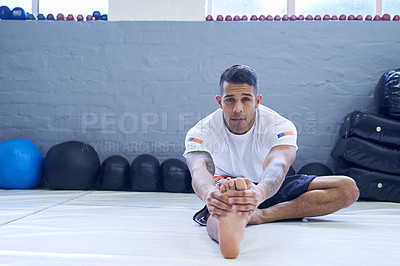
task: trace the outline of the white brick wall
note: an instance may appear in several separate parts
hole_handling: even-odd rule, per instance
[[[184,136],[189,127],[216,108],[215,95],[218,91],[219,74],[228,66],[239,63],[251,65],[259,74],[263,103],[292,119],[299,129],[299,152],[294,166],[297,170],[305,163],[315,161],[330,162],[330,152],[336,140],[339,125],[344,115],[356,109],[374,111],[373,92],[380,75],[387,70],[399,67],[400,41],[400,22],[317,22],[200,22],[64,22],[0,21],[0,141],[12,138],[26,138],[35,142],[45,154],[52,145],[71,139],[85,141],[93,145],[103,159],[112,154],[121,154],[131,161],[137,154],[152,153],[162,160],[172,157],[182,158]]]

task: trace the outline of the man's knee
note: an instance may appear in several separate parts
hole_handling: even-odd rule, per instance
[[[347,176],[336,176],[340,179],[336,182],[340,190],[340,198],[345,206],[343,207],[347,207],[354,203],[359,197],[360,193],[355,181],[351,178]]]

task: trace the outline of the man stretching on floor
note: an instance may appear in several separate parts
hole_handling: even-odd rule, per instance
[[[203,225],[207,225],[207,230],[210,237],[219,243],[222,255],[226,258],[236,258],[239,253],[240,242],[244,235],[246,224],[260,224],[279,220],[326,215],[349,206],[359,198],[359,192],[354,181],[347,176],[324,176],[298,175],[285,177],[296,156],[297,144],[297,132],[294,124],[270,109],[260,104],[263,96],[259,94],[257,75],[252,68],[242,65],[235,65],[225,70],[220,77],[219,93],[216,97],[219,109],[200,121],[188,131],[185,141],[186,149],[184,154],[192,177],[192,185],[198,197],[206,203],[206,207],[194,215],[194,220]]]

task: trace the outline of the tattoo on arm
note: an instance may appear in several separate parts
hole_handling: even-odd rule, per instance
[[[273,196],[279,189],[282,184],[285,177],[285,172],[284,163],[274,162],[270,164],[264,169],[264,170],[261,175],[261,180],[259,184],[261,184],[265,187],[266,191],[266,195],[268,199],[269,198]]]
[[[195,161],[199,160],[203,160],[209,173],[210,173],[213,177],[215,173],[215,166],[213,160],[211,156],[208,152],[200,151],[202,152],[191,152],[187,154],[186,158],[187,164],[189,167],[190,168],[192,167]]]

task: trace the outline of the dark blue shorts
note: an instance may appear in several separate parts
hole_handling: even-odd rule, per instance
[[[313,179],[318,176],[312,175],[308,175],[300,174],[298,175],[286,176],[284,181],[281,187],[275,195],[267,200],[260,204],[258,208],[264,209],[282,202],[289,201],[294,199],[298,197],[303,193],[307,192],[309,185]]]

